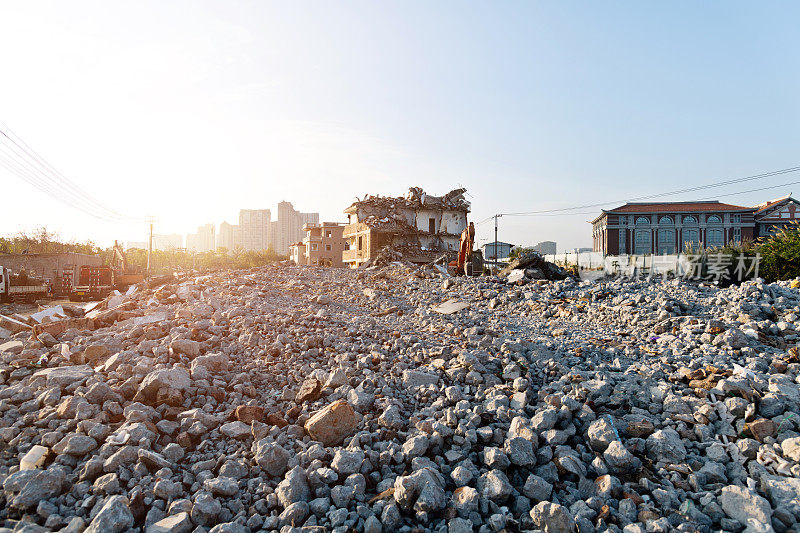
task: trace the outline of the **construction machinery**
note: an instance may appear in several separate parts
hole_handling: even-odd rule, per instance
[[[115,241],[111,266],[93,266],[83,265],[80,269],[77,283],[70,295],[70,300],[74,301],[103,299],[116,289],[122,291],[133,285],[144,280],[143,273],[137,271],[129,266],[124,252],[120,244]]]
[[[144,280],[143,274],[139,271],[130,267],[128,264],[126,256],[122,247],[116,240],[113,249],[112,267],[115,276],[115,286],[120,289],[128,287]]]
[[[51,291],[50,286],[46,280],[41,279],[29,276],[24,270],[16,274],[7,268],[0,265],[0,302],[31,302],[37,299],[47,297]]]
[[[459,250],[457,259],[448,264],[450,272],[454,275],[478,276],[483,273],[484,265],[484,259],[480,250],[473,250],[474,246],[475,230],[474,225],[471,221],[468,227],[463,230],[461,234]]]

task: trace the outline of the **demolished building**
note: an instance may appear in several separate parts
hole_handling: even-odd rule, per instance
[[[466,189],[455,189],[442,196],[427,195],[420,187],[412,187],[405,197],[368,196],[355,202],[343,212],[348,215],[348,223],[344,229],[343,235],[350,247],[342,253],[344,263],[352,268],[370,264],[382,257],[393,260],[400,259],[414,263],[430,262],[443,255],[454,256],[458,251],[461,232],[467,227],[467,215],[470,210],[470,204],[464,197]]]
[[[308,265],[334,267],[342,267],[342,252],[346,250],[347,242],[343,236],[344,224],[336,222],[323,222],[319,224],[306,224],[302,227],[306,234],[302,241],[290,245],[290,259],[297,265]]]

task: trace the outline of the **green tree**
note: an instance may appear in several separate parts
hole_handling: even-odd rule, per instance
[[[512,260],[516,258],[521,254],[524,252],[531,252],[535,251],[535,249],[531,247],[526,247],[524,248],[519,246],[512,249],[509,255],[509,259]]]

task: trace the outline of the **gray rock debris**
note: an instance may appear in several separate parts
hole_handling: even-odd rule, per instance
[[[420,268],[390,262],[386,267],[352,270],[280,266],[186,276],[181,281],[139,290],[126,300],[126,311],[98,321],[96,330],[69,330],[41,343],[24,332],[10,333],[11,351],[0,352],[0,474],[7,513],[0,513],[0,527],[71,531],[138,527],[144,532],[297,530],[314,531],[619,531],[626,532],[795,530],[800,516],[800,355],[795,349],[800,325],[800,292],[788,282],[766,284],[758,280],[724,288],[667,280],[546,281],[533,271],[511,283],[495,277],[449,278],[433,266]],[[450,299],[461,303],[451,315],[432,311]],[[46,368],[25,368],[18,361],[45,361]]]

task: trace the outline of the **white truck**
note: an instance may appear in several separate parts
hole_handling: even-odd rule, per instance
[[[6,267],[0,266],[0,302],[8,302],[31,301],[48,296],[49,290],[48,284],[44,281],[31,278],[23,272],[19,274],[15,275]]]

